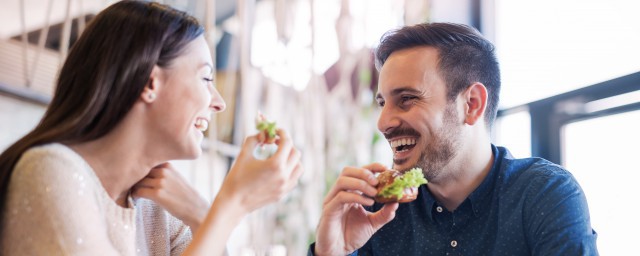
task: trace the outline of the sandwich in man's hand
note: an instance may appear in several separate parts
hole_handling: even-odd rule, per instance
[[[419,186],[428,182],[424,177],[421,168],[414,168],[404,173],[391,169],[385,171],[376,176],[379,182],[377,186],[378,191],[374,199],[377,203],[387,203],[396,202],[403,203],[410,202],[416,199],[418,194],[418,188]]]

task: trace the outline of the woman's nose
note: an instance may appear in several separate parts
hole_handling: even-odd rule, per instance
[[[209,107],[215,112],[219,112],[224,111],[225,107],[226,109],[226,104],[225,102],[219,93],[214,87],[211,91],[212,96],[210,105]]]

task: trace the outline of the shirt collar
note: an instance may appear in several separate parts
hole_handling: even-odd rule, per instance
[[[494,158],[492,166],[489,172],[480,185],[469,195],[468,200],[470,201],[471,205],[474,215],[478,216],[482,212],[491,206],[490,205],[491,195],[494,190],[496,179],[499,175],[499,171],[501,160],[503,155],[498,149],[495,145],[491,144],[492,152]]]

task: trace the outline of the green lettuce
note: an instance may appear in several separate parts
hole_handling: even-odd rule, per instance
[[[274,138],[276,135],[276,124],[275,122],[261,121],[256,124],[256,129],[260,131],[262,131],[266,130],[268,134],[269,138]]]
[[[423,173],[421,168],[412,168],[411,170],[396,178],[392,184],[385,187],[380,193],[380,195],[386,198],[395,197],[399,200],[403,197],[404,190],[407,188],[418,187],[423,184],[427,184],[428,182],[424,177]]]

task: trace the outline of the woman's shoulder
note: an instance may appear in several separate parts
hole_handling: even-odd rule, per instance
[[[12,183],[25,179],[32,181],[39,180],[46,182],[60,181],[61,182],[70,181],[69,178],[79,178],[88,175],[94,175],[90,167],[83,158],[67,146],[59,143],[52,143],[33,147],[25,151],[15,166],[12,176]]]
[[[43,167],[45,166],[49,168],[64,167],[61,169],[69,169],[75,167],[87,167],[83,158],[70,148],[68,146],[58,143],[51,143],[33,147],[25,151],[16,165],[15,169],[23,169],[25,168],[30,169],[34,167]]]
[[[76,153],[72,149],[65,145],[60,143],[50,143],[32,147],[26,150],[23,154],[19,162],[35,160],[51,160],[55,159],[62,160],[79,160],[75,158],[82,158]]]

